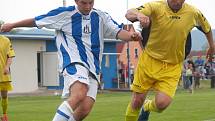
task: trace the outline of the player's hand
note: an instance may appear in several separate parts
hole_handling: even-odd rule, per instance
[[[150,24],[150,18],[149,17],[144,15],[145,14],[139,13],[137,14],[137,18],[143,28],[147,28]]]
[[[134,41],[141,41],[143,39],[140,33],[138,32],[132,32],[131,36],[131,40]]]
[[[4,75],[6,75],[10,73],[10,71],[9,67],[5,67],[4,69],[4,73],[3,71]]]
[[[214,51],[214,47],[210,47],[207,51],[206,56],[207,59],[208,57],[208,61],[211,62],[214,54],[215,49]]]
[[[11,23],[5,23],[4,25],[3,23],[0,29],[0,32],[8,32],[12,30],[13,28],[13,24]]]

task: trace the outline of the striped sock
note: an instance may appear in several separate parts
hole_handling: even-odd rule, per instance
[[[54,117],[52,121],[75,121],[74,117],[73,116],[73,111],[71,107],[70,106],[67,101],[64,101],[58,108]]]

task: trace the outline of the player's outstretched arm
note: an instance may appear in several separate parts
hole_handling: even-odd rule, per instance
[[[208,51],[207,52],[207,56],[209,59],[210,61],[215,53],[215,50],[213,38],[212,31],[209,32],[205,34],[205,35],[208,41],[209,47]]]
[[[8,32],[12,30],[13,28],[22,27],[36,27],[35,21],[34,18],[28,18],[30,19],[25,19],[17,22],[11,23],[6,23],[2,25],[0,31],[3,32]]]

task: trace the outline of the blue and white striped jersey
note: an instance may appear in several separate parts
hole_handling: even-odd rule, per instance
[[[90,15],[84,15],[80,13],[76,6],[72,6],[68,7],[61,7],[53,10],[44,15],[42,15],[35,17],[35,22],[38,28],[44,27],[50,29],[56,29],[56,44],[58,49],[59,63],[60,71],[63,71],[64,68],[70,64],[75,62],[82,63],[86,67],[97,77],[100,71],[100,67],[102,56],[104,44],[104,38],[110,38],[115,39],[117,34],[120,30],[119,25],[114,22],[112,18],[106,13],[96,9],[91,10]]]

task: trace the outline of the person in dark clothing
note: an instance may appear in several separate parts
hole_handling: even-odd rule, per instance
[[[211,61],[207,60],[206,65],[207,63],[208,70],[209,72],[209,76],[211,80],[211,88],[215,88],[215,58],[213,57]]]

